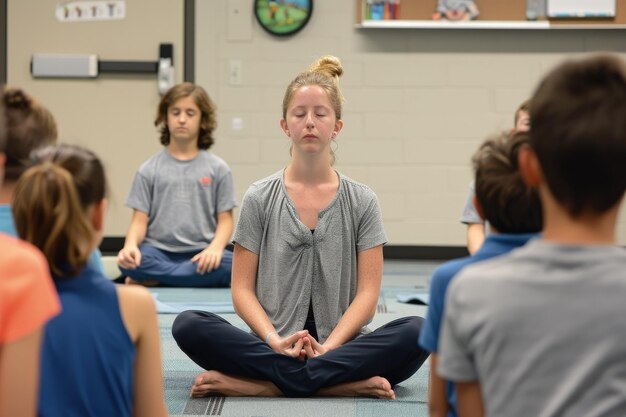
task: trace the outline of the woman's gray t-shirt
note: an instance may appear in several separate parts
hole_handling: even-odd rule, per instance
[[[381,212],[376,196],[370,188],[338,173],[339,185],[336,196],[328,206],[319,213],[317,225],[313,234],[300,220],[294,205],[287,194],[283,179],[284,169],[251,185],[244,197],[233,241],[259,256],[256,284],[257,298],[280,335],[286,336],[303,329],[311,300],[319,339],[321,343],[328,337],[356,295],[357,281],[357,253],[386,243]]]

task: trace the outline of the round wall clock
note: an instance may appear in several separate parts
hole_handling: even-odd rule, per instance
[[[254,13],[262,28],[271,34],[281,36],[291,35],[301,30],[308,22],[311,16],[313,8],[313,0],[254,0]]]

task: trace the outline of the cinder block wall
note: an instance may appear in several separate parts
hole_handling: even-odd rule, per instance
[[[488,134],[511,127],[515,107],[529,96],[542,74],[562,59],[591,51],[610,50],[626,56],[625,30],[432,30],[354,29],[355,5],[353,0],[316,0],[310,24],[295,36],[280,39],[264,32],[254,19],[250,0],[196,0],[196,81],[205,87],[219,107],[216,153],[227,159],[234,172],[239,200],[250,183],[287,165],[289,144],[279,128],[282,98],[288,82],[320,55],[333,54],[341,57],[346,71],[341,83],[345,97],[344,129],[338,138],[337,169],[371,186],[379,195],[390,245],[460,246],[465,244],[464,228],[458,221],[471,177],[470,156]],[[132,60],[155,60],[159,42],[174,42],[177,82],[183,78],[183,1],[135,0],[127,2],[126,21],[64,24],[54,19],[55,0],[8,0],[8,83],[22,86],[46,103],[58,119],[62,141],[81,144],[95,150],[105,160],[111,185],[111,200],[105,235],[112,237],[124,236],[132,213],[123,204],[134,173],[141,163],[159,149],[158,135],[152,124],[158,98],[155,76],[103,76],[95,80],[32,80],[28,68],[31,53],[97,53],[105,59]],[[241,62],[241,84],[230,83],[229,69],[232,61]],[[626,217],[623,210],[619,230],[619,242],[626,245]],[[232,129],[233,118],[242,120],[242,129]]]
[[[279,129],[282,96],[289,81],[321,54],[334,54],[342,59],[346,71],[341,83],[345,97],[345,126],[338,140],[337,169],[371,186],[379,195],[390,244],[407,245],[464,245],[465,229],[458,221],[471,178],[470,157],[486,135],[512,127],[514,109],[531,94],[541,75],[563,59],[591,51],[626,52],[623,30],[492,30],[356,29],[353,1],[317,0],[311,22],[303,31],[288,39],[274,37],[264,32],[256,22],[246,1],[197,1],[197,46],[196,79],[209,90],[219,106],[219,126],[217,152],[228,160],[235,172],[238,195],[242,196],[250,182],[278,170],[288,162],[288,142]],[[241,60],[242,80],[241,85],[229,85],[230,60]],[[626,216],[622,215],[619,233],[620,243],[626,244]],[[243,119],[243,129],[234,131],[231,127],[233,117]]]

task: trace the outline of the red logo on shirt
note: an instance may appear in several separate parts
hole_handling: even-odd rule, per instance
[[[204,176],[200,178],[200,182],[203,187],[207,187],[211,185],[212,181],[211,178]]]

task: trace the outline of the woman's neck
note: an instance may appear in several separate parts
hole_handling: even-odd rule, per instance
[[[328,161],[312,160],[314,159],[304,160],[294,157],[291,162],[287,167],[285,171],[285,177],[287,181],[290,181],[304,183],[317,184],[337,181],[337,177],[335,171]]]

